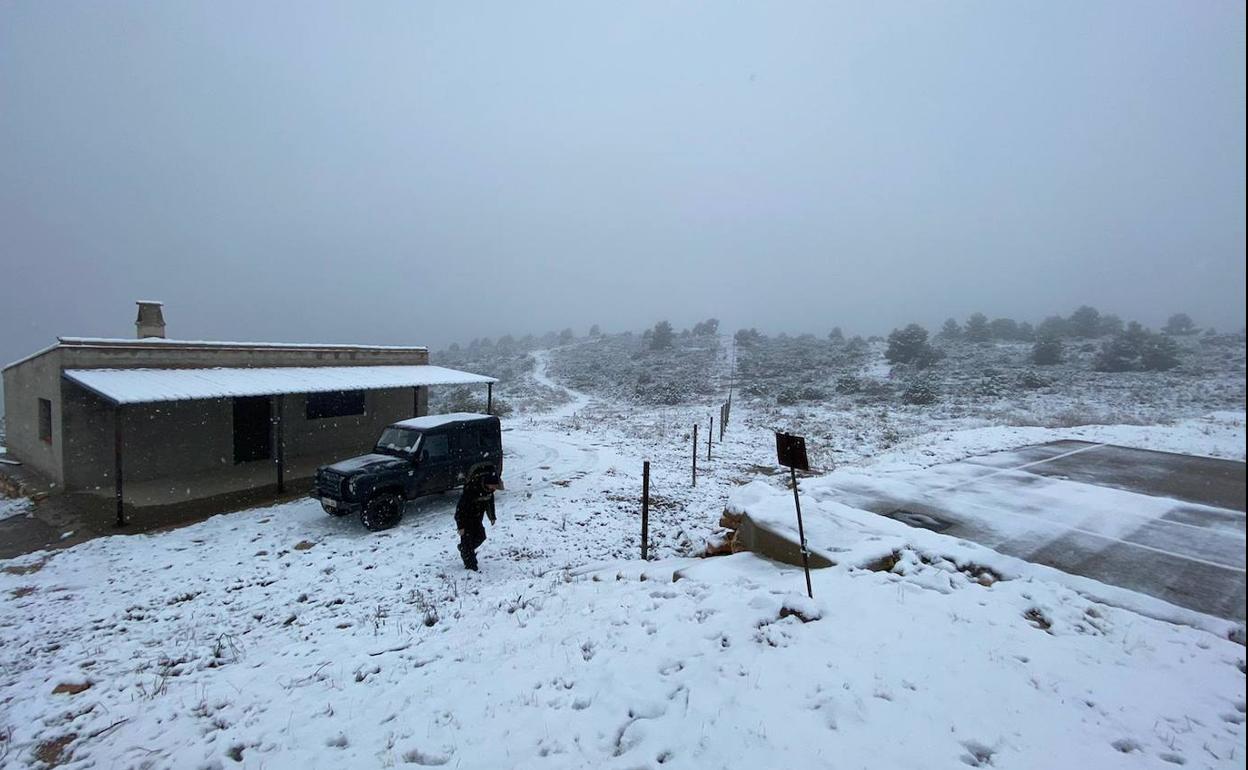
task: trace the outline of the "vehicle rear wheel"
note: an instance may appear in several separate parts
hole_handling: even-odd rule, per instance
[[[403,502],[399,495],[391,492],[382,492],[372,496],[365,505],[361,513],[361,520],[365,527],[371,531],[379,531],[395,526],[401,518],[403,509]]]

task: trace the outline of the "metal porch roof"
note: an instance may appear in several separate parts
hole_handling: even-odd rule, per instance
[[[120,369],[72,369],[64,371],[63,376],[117,405],[238,397],[353,390],[368,390],[405,387],[496,383],[496,378],[430,365],[360,366],[158,369],[152,368]]]

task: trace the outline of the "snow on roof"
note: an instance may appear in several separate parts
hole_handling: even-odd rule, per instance
[[[64,377],[116,404],[131,404],[251,396],[442,385],[497,383],[496,378],[430,365],[396,366],[292,367],[251,368],[147,369],[83,369],[65,370]]]
[[[490,415],[475,413],[458,412],[413,418],[394,423],[397,427],[425,430],[435,428],[449,423],[475,420],[490,419]]]

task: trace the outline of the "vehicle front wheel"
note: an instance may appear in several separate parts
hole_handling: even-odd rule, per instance
[[[403,501],[397,493],[383,492],[372,496],[365,505],[361,513],[361,520],[365,527],[371,531],[379,531],[395,526],[399,521],[402,515]]]

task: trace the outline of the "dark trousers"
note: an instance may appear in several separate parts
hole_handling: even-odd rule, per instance
[[[487,539],[482,519],[477,520],[464,522],[458,520],[456,524],[461,536],[459,550],[466,560],[470,557],[475,561],[475,550]]]

